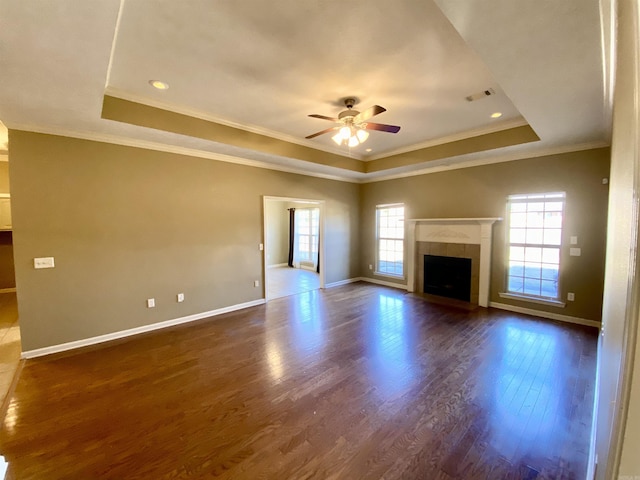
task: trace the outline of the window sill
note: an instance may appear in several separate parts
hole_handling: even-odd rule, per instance
[[[561,308],[565,308],[566,303],[558,300],[548,299],[541,298],[524,295],[509,293],[500,292],[498,293],[501,298],[505,298],[544,305],[553,306]]]
[[[379,271],[375,271],[372,273],[376,276],[386,277],[389,278],[399,280],[405,280],[405,279],[404,275],[396,275],[388,273],[378,272]]]

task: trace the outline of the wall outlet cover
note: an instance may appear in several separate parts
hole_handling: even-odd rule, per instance
[[[36,269],[53,268],[55,267],[54,258],[55,257],[41,257],[37,258],[34,258],[34,268]]]

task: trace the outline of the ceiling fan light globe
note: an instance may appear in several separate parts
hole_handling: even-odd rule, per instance
[[[349,126],[344,126],[339,130],[339,134],[342,140],[348,140],[351,136],[351,130]]]
[[[354,136],[350,137],[348,142],[348,146],[351,147],[355,147],[359,145],[360,143],[357,136],[355,134]]]
[[[369,135],[369,134],[366,130],[360,129],[358,129],[356,133],[356,135],[359,141],[359,143],[364,143],[367,139]]]
[[[338,145],[340,146],[342,144],[343,140],[342,136],[340,132],[339,132],[330,138]]]

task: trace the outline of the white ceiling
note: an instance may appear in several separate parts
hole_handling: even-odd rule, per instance
[[[359,181],[455,165],[474,164],[608,144],[610,116],[609,86],[604,81],[608,58],[604,60],[598,0],[334,0],[299,1],[229,0],[103,0],[94,3],[81,0],[0,0],[0,118],[8,127],[96,139]],[[236,126],[311,147],[361,159],[374,158],[529,123],[542,141],[371,174],[357,173],[216,142],[100,119],[104,93]],[[376,103],[388,109],[371,121],[402,126],[397,135],[373,131],[367,143],[354,149],[337,148],[327,134],[308,141],[305,136],[333,125],[329,122],[308,117],[311,112],[334,117],[342,110],[339,99],[356,95],[361,110]],[[492,87],[497,95],[469,103],[463,97]],[[169,82],[169,90],[157,91],[147,83],[151,78]],[[488,117],[495,110],[504,113],[497,121]]]

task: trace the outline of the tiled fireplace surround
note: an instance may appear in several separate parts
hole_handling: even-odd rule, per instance
[[[433,255],[472,259],[471,284],[471,303],[487,307],[489,302],[489,291],[492,237],[492,224],[502,218],[452,218],[448,219],[407,219],[408,236],[407,269],[408,276],[407,289],[411,292],[423,292],[424,282],[423,259],[424,255]]]

